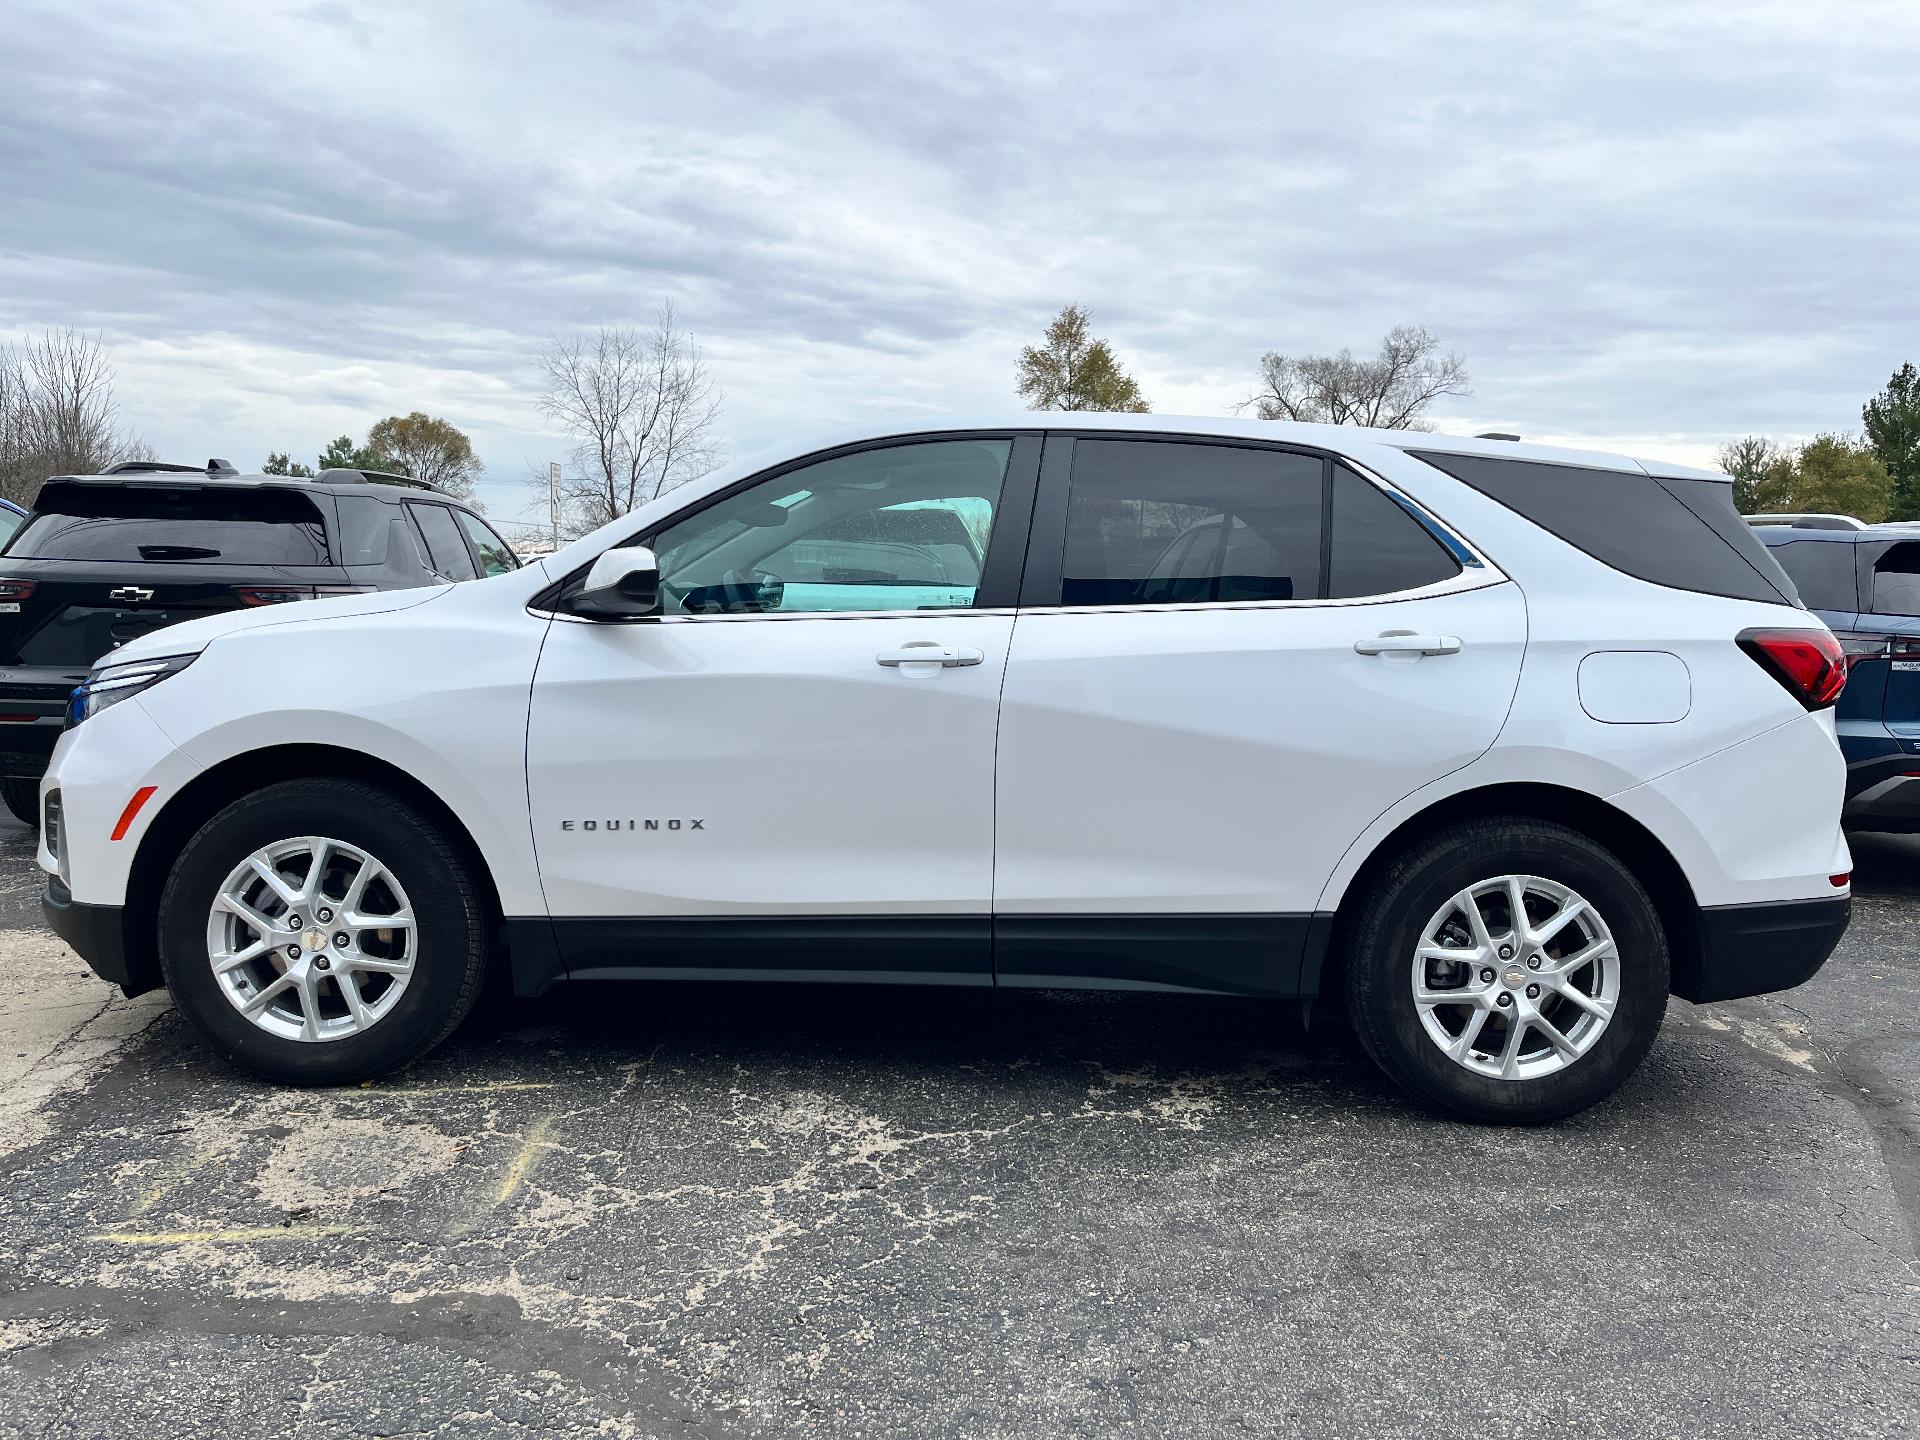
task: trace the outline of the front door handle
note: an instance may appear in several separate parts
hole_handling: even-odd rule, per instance
[[[1463,645],[1459,637],[1446,635],[1423,635],[1402,631],[1384,632],[1373,639],[1359,641],[1353,646],[1356,652],[1363,655],[1447,655],[1459,653]]]
[[[876,658],[879,665],[890,667],[906,665],[937,665],[945,667],[960,667],[978,665],[984,660],[984,653],[978,649],[945,646],[931,641],[908,642],[897,649],[880,652]]]

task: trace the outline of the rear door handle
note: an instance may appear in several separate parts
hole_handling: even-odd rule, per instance
[[[945,667],[961,667],[981,664],[984,658],[983,651],[973,648],[945,646],[933,641],[907,642],[897,649],[880,652],[876,658],[880,666],[895,667],[903,665],[935,664]]]
[[[1363,655],[1447,655],[1459,653],[1463,645],[1459,637],[1446,635],[1422,635],[1401,631],[1384,633],[1372,639],[1359,641],[1353,646],[1356,652]]]

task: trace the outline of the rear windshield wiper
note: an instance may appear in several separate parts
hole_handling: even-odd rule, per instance
[[[150,544],[137,546],[141,558],[145,560],[190,560],[218,558],[222,552],[216,549],[187,545]]]

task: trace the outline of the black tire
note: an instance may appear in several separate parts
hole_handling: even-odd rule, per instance
[[[0,778],[0,797],[9,812],[24,825],[35,828],[40,825],[39,802],[39,781],[10,777]]]
[[[1538,1124],[1562,1119],[1607,1097],[1623,1083],[1649,1050],[1664,1017],[1669,977],[1669,952],[1659,915],[1644,888],[1615,854],[1574,829],[1526,817],[1494,817],[1462,823],[1416,841],[1389,863],[1359,900],[1344,952],[1347,1002],[1352,1023],[1364,1047],[1389,1076],[1417,1100],[1447,1115],[1489,1123]],[[1589,901],[1610,929],[1620,961],[1620,990],[1614,1014],[1588,1051],[1552,1074],[1513,1080],[1475,1072],[1449,1058],[1423,1028],[1412,991],[1412,964],[1425,926],[1448,900],[1468,886],[1510,873],[1538,876],[1564,884]]]
[[[186,846],[163,891],[158,916],[162,971],[173,999],[207,1041],[233,1064],[267,1079],[306,1086],[362,1082],[416,1060],[452,1033],[469,1013],[484,986],[492,925],[480,888],[460,852],[434,824],[392,794],[356,780],[320,778],[277,783],[233,802],[207,822]],[[393,1009],[359,1034],[331,1040],[303,1041],[270,1033],[240,1013],[216,980],[207,954],[207,918],[220,886],[232,870],[263,845],[309,834],[343,841],[378,857],[409,895],[416,920],[414,973]]]

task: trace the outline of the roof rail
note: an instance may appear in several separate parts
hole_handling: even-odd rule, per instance
[[[150,473],[208,473],[200,466],[150,460],[127,460],[108,465],[96,473],[103,475]]]
[[[345,483],[368,483],[392,485],[429,491],[436,489],[429,483],[403,474],[366,469],[337,467],[322,470],[312,478],[318,483],[336,484]]]
[[[1516,433],[1498,432],[1483,432],[1472,437],[1478,439],[1514,442],[1519,442],[1522,437]]]
[[[1745,517],[1747,524],[1755,527],[1774,526],[1827,530],[1868,530],[1870,525],[1856,517],[1841,514],[1785,512],[1784,513],[1754,514]]]

